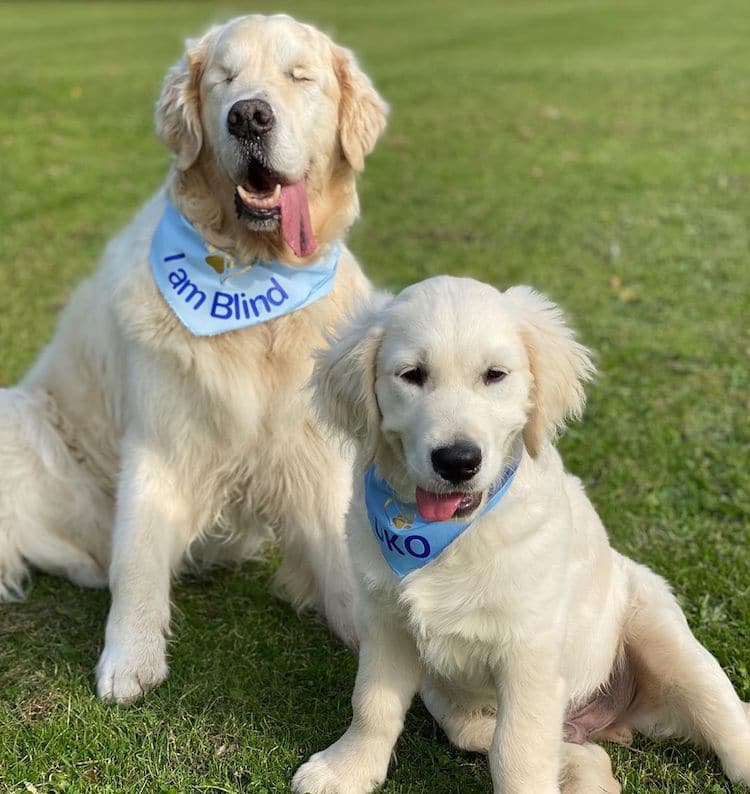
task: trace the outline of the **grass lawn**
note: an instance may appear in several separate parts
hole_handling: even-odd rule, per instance
[[[351,234],[350,245],[377,283],[395,288],[436,273],[472,274],[502,286],[530,282],[561,303],[596,354],[601,374],[591,391],[586,418],[560,442],[569,467],[584,479],[617,547],[671,580],[697,635],[722,662],[743,698],[750,699],[750,491],[749,456],[750,252],[750,21],[746,0],[608,0],[484,0],[468,3],[291,1],[283,9],[321,26],[355,50],[393,107],[391,122],[361,181],[363,217]],[[178,585],[170,679],[131,710],[102,706],[93,695],[92,671],[101,647],[109,596],[37,574],[25,605],[0,605],[0,792],[283,792],[300,761],[338,736],[348,723],[355,662],[311,617],[300,618],[266,592],[273,561]],[[152,109],[164,71],[179,55],[183,37],[255,5],[159,3],[15,3],[0,4],[0,386],[14,383],[52,334],[57,312],[78,280],[93,269],[103,244],[161,182],[169,157],[152,133]],[[414,704],[385,792],[489,792],[486,759],[452,749],[420,704]],[[630,749],[610,748],[625,792],[735,792],[713,760],[682,744],[639,741]]]

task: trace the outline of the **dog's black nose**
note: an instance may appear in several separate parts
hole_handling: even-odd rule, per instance
[[[273,128],[275,119],[272,107],[262,99],[255,98],[237,101],[228,112],[227,125],[230,134],[241,139],[255,138],[265,135]]]
[[[482,454],[480,448],[471,442],[465,441],[459,441],[452,445],[435,448],[431,454],[431,459],[434,470],[444,479],[454,484],[464,482],[472,478],[481,468]]]

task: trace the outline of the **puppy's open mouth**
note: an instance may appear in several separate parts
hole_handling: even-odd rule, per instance
[[[307,198],[306,184],[304,179],[294,183],[287,183],[284,178],[255,158],[251,157],[248,162],[247,174],[242,184],[235,185],[235,205],[238,217],[247,219],[252,227],[258,231],[275,229],[280,219],[282,238],[298,257],[310,256],[317,247],[312,227]]]
[[[443,521],[468,516],[480,507],[483,499],[483,493],[470,493],[456,492],[444,494],[433,493],[416,487],[416,502],[420,516],[427,521]]]

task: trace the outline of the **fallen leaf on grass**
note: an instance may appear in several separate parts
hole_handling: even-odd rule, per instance
[[[404,135],[393,135],[386,138],[383,144],[389,148],[396,149],[404,148],[410,144],[410,138]]]
[[[559,120],[562,116],[560,109],[554,106],[545,106],[540,109],[539,114],[540,117],[545,119],[552,120]]]
[[[517,128],[516,132],[517,136],[520,140],[527,141],[532,139],[535,137],[535,133],[533,129],[524,125],[522,125]]]

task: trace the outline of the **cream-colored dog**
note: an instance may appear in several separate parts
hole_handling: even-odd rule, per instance
[[[587,350],[575,341],[556,306],[526,286],[502,292],[472,280],[438,277],[410,287],[393,300],[381,299],[362,313],[320,359],[315,375],[320,401],[331,420],[359,442],[359,477],[348,519],[349,544],[358,590],[355,610],[361,650],[350,727],[335,744],[314,756],[295,773],[295,792],[354,794],[370,791],[382,783],[410,701],[418,689],[452,741],[463,748],[488,752],[494,790],[506,794],[618,792],[608,757],[596,739],[628,740],[633,729],[654,736],[681,736],[714,749],[730,779],[750,784],[750,722],[744,706],[715,659],[693,636],[667,584],[652,571],[615,552],[579,480],[565,472],[552,438],[568,417],[578,417],[584,404],[583,384],[593,373]],[[445,522],[470,526],[430,562],[428,553]],[[380,491],[392,496],[378,503]]]
[[[340,240],[358,213],[355,177],[384,127],[386,107],[350,53],[313,28],[283,16],[235,18],[189,44],[183,59],[167,73],[156,111],[156,130],[177,156],[165,186],[108,246],[99,272],[79,287],[62,315],[54,339],[18,387],[0,391],[0,598],[20,597],[28,563],[86,586],[111,586],[112,604],[96,679],[101,698],[126,704],[165,678],[171,577],[188,559],[200,564],[239,561],[256,553],[270,531],[277,531],[284,557],[277,579],[295,605],[317,606],[340,636],[353,640],[343,524],[351,489],[351,464],[317,424],[304,387],[312,372],[312,351],[322,343],[326,329],[369,292],[369,284]],[[301,270],[339,256],[330,292],[295,312],[224,334],[195,336],[180,321],[156,286],[150,267],[150,242],[170,200],[214,253],[195,266],[231,277],[259,260]],[[178,282],[172,273],[171,284],[193,311],[208,297],[192,282]],[[278,291],[245,304],[244,312],[270,310]]]

